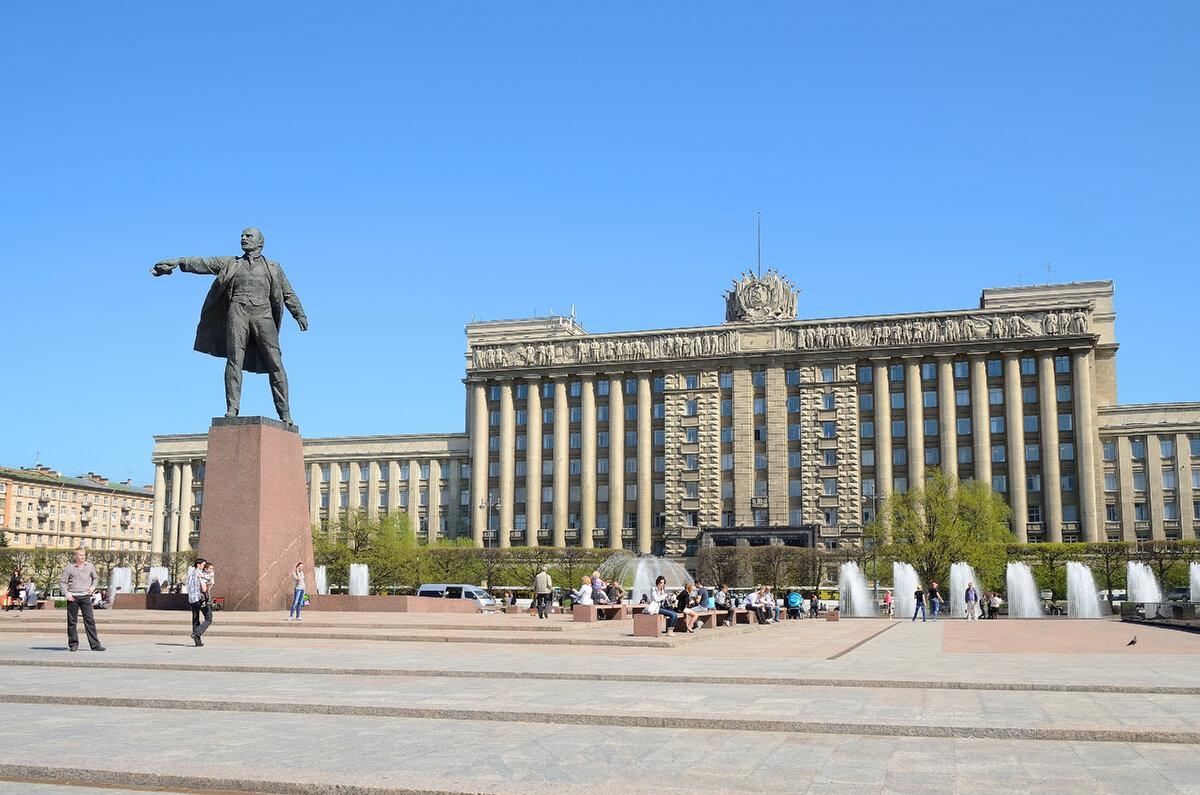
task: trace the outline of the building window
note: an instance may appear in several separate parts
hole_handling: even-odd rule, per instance
[[[957,449],[957,459],[959,464],[968,464],[973,462],[973,449],[969,446],[959,446]]]
[[[1022,399],[1024,404],[1037,404],[1037,388],[1032,386],[1022,387]]]
[[[625,407],[625,419],[628,421],[636,421],[637,417],[637,404],[632,404]]]
[[[732,453],[722,453],[720,459],[720,468],[725,471],[732,470],[734,465],[734,457]]]
[[[665,430],[661,429],[655,429],[652,434],[653,446],[663,446],[665,443]]]
[[[926,419],[923,424],[924,426],[924,434],[927,436],[937,436],[938,432],[938,421],[935,419]]]
[[[873,411],[873,394],[863,392],[865,393],[860,394],[859,399],[860,409],[864,411]]]
[[[577,475],[581,474],[581,459],[573,458],[568,461],[568,475]]]
[[[789,497],[802,497],[802,480],[793,479],[788,481],[788,493]]]
[[[1136,437],[1130,438],[1131,456],[1134,459],[1145,459],[1145,446],[1144,439]]]
[[[554,394],[554,385],[551,381],[542,385],[542,397],[548,399],[553,398]]]
[[[609,471],[609,458],[605,457],[597,458],[597,474],[607,474]]]
[[[861,383],[871,383],[873,380],[873,368],[870,366],[860,366],[858,369],[858,381]]]
[[[1027,521],[1035,523],[1041,523],[1041,505],[1029,505],[1027,511]]]
[[[1134,503],[1134,517],[1135,521],[1149,521],[1147,507],[1146,503]]]
[[[829,383],[834,381],[834,368],[829,367],[825,367],[820,370],[821,382]]]
[[[1022,357],[1020,360],[1020,371],[1021,375],[1036,375],[1036,360],[1032,357]]]
[[[1002,463],[1006,461],[1005,452],[1006,448],[1002,445],[991,445],[991,459],[993,463]]]
[[[766,453],[754,453],[754,469],[766,469],[768,465],[768,458]]]
[[[903,381],[904,377],[904,370],[903,365],[894,364],[889,366],[889,380],[894,383]]]
[[[569,436],[569,447],[572,449],[580,449],[582,437],[580,433],[571,433]]]
[[[956,419],[956,427],[958,435],[971,435],[971,419],[968,417],[960,417]]]
[[[688,499],[697,499],[699,495],[698,486],[699,486],[698,482],[692,481],[682,483],[684,490],[684,497]]]
[[[1003,434],[1005,430],[1004,416],[993,416],[989,418],[990,432],[993,434]]]
[[[609,407],[606,405],[596,407],[596,418],[598,422],[605,422],[609,421]]]
[[[766,414],[766,398],[753,398],[753,413],[756,414]]]
[[[1068,413],[1069,414],[1058,414],[1058,429],[1061,431],[1071,431],[1073,428],[1073,415]]]
[[[652,405],[652,419],[660,420],[665,418],[665,404],[661,403],[656,403]]]
[[[890,395],[890,404],[892,409],[903,409],[905,404],[905,397],[903,392],[892,392]]]
[[[822,396],[822,410],[835,410],[835,395],[831,393],[824,393]]]
[[[1166,459],[1174,458],[1174,439],[1170,438],[1160,438],[1160,457]]]
[[[907,449],[902,447],[893,449],[893,464],[896,466],[905,466],[907,463]]]
[[[1001,360],[995,359],[989,359],[986,364],[987,377],[998,377],[1002,375],[1002,367]]]
[[[1107,492],[1116,492],[1118,487],[1118,481],[1116,473],[1106,472],[1104,475],[1104,490]]]
[[[937,406],[937,392],[932,390],[923,391],[923,406],[926,408],[932,408]]]
[[[992,490],[999,493],[1007,493],[1007,479],[1005,474],[998,474],[992,476]]]
[[[837,485],[836,478],[822,478],[822,493],[826,496],[836,496],[837,492]]]
[[[786,385],[798,385],[800,382],[800,371],[797,369],[789,369],[785,371],[785,381]]]
[[[925,464],[931,466],[937,466],[940,462],[940,456],[938,448],[934,447],[929,447],[925,449]]]
[[[827,507],[822,509],[823,511],[824,524],[827,526],[835,526],[837,523],[837,508]]]
[[[498,401],[501,396],[501,389],[499,385],[494,385],[489,388],[490,401]]]
[[[800,451],[788,451],[788,469],[799,469],[802,465],[802,457]]]
[[[766,387],[766,371],[752,371],[751,376],[752,386],[757,387]]]
[[[653,458],[653,471],[657,472],[661,472],[665,471],[665,458],[661,456],[657,456]]]
[[[874,438],[874,423],[869,421],[865,422],[862,422],[860,428],[862,438]]]
[[[732,400],[726,399],[722,399],[720,403],[719,411],[721,416],[732,416],[733,410]]]
[[[582,410],[579,406],[569,407],[568,418],[570,423],[577,423],[581,422]]]
[[[625,435],[625,447],[636,447],[638,442],[638,433],[635,431],[627,431]]]
[[[965,407],[970,405],[970,399],[969,390],[965,389],[955,390],[955,398],[956,406],[960,406]]]
[[[1162,472],[1162,481],[1164,490],[1171,491],[1177,488],[1176,472],[1174,470],[1164,469]]]
[[[1118,505],[1111,503],[1105,505],[1106,517],[1106,521],[1111,522],[1119,522]]]
[[[764,426],[754,426],[753,431],[753,435],[754,441],[759,442],[766,441],[767,437],[767,426],[763,425]]]
[[[684,430],[684,439],[685,443],[698,443],[698,427],[686,427]]]
[[[731,443],[733,440],[733,426],[722,426],[720,430],[720,441],[723,443]]]
[[[901,477],[895,477],[893,480],[893,490],[897,493],[903,494],[907,493],[907,478]]]
[[[789,424],[787,427],[787,439],[793,441],[801,439],[801,426],[798,424]]]
[[[1065,473],[1060,476],[1061,484],[1061,491],[1076,491],[1076,477],[1074,473]]]
[[[1056,387],[1056,396],[1058,402],[1071,402],[1071,389],[1070,385],[1065,384],[1061,384]]]
[[[1070,364],[1069,357],[1064,355],[1054,356],[1054,369],[1056,373],[1070,373]]]
[[[832,449],[825,450],[822,450],[822,462],[823,466],[831,467],[836,466],[836,450]]]
[[[1040,448],[1038,444],[1027,444],[1025,447],[1025,459],[1027,462],[1031,462],[1040,460]]]
[[[542,448],[546,450],[552,450],[554,447],[554,434],[544,434]]]
[[[489,425],[494,426],[500,425],[501,417],[501,411],[491,411],[489,414]]]
[[[1063,504],[1062,509],[1063,522],[1078,522],[1078,506],[1075,504]]]
[[[768,497],[768,481],[764,480],[756,480],[754,486],[754,497]]]
[[[873,467],[875,464],[875,452],[873,448],[863,448],[861,451],[861,465],[864,467]]]
[[[1034,433],[1038,431],[1038,415],[1028,414],[1023,416],[1023,428],[1026,433]]]
[[[903,420],[895,420],[891,423],[892,427],[892,437],[902,437],[906,436],[906,422]]]
[[[1026,480],[1027,491],[1032,492],[1041,492],[1041,478],[1040,474],[1028,474]]]
[[[1136,471],[1132,473],[1133,490],[1138,491],[1145,491],[1146,487],[1146,473],[1143,471]]]
[[[1074,460],[1075,456],[1074,447],[1074,443],[1062,443],[1059,445],[1060,451],[1060,460]]]
[[[698,416],[698,401],[693,399],[685,401],[685,416]]]
[[[697,389],[699,386],[699,380],[698,375],[693,374],[684,376],[686,390],[687,389]]]
[[[694,471],[698,469],[698,456],[694,454],[688,454],[683,456],[683,470]]]
[[[999,388],[991,388],[988,390],[989,398],[989,405],[1003,405],[1003,390]]]

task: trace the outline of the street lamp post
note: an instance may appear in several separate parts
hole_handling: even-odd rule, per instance
[[[481,501],[480,508],[486,511],[488,520],[485,529],[484,536],[485,548],[489,546],[488,541],[489,536],[492,532],[490,519],[493,513],[498,511],[502,501],[498,495],[491,495]],[[497,547],[498,545],[498,536],[497,538]]]

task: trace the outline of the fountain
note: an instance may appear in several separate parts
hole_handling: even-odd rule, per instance
[[[1189,567],[1190,589],[1190,601],[1195,602],[1200,602],[1200,563],[1196,562],[1192,562]]]
[[[1161,589],[1150,568],[1146,563],[1131,561],[1127,565],[1127,601],[1135,603],[1163,603],[1163,595]]]
[[[1040,618],[1043,614],[1039,598],[1039,593],[1029,566],[1023,562],[1008,562],[1006,570],[1006,578],[1009,607],[1008,615],[1012,618]]]
[[[167,567],[163,566],[151,566],[148,575],[148,581],[152,583],[154,579],[158,579],[162,588],[163,592],[167,592],[171,584]]]
[[[908,618],[912,616],[916,607],[914,595],[919,583],[919,579],[915,570],[911,564],[900,562],[893,562],[893,610],[896,617]]]
[[[677,590],[683,588],[685,583],[691,582],[692,578],[681,564],[663,558],[646,555],[633,556],[628,554],[616,553],[611,556],[599,567],[600,575],[604,580],[617,580],[627,589],[627,600],[635,603],[639,601],[642,595],[650,593],[658,576],[665,576],[667,590]],[[715,589],[719,584],[714,582],[707,584]]]
[[[843,616],[864,617],[872,617],[876,615],[876,609],[867,587],[864,575],[856,562],[850,561],[841,565],[839,580],[839,611]]]
[[[1091,619],[1100,618],[1102,614],[1101,602],[1091,569],[1086,565],[1076,561],[1067,561],[1067,614],[1069,618]]]
[[[367,564],[363,564],[351,563],[349,571],[349,595],[356,596],[367,596],[369,591],[368,568]]]
[[[328,594],[329,592],[327,580],[326,567],[325,565],[314,566],[314,581],[315,589],[317,594]]]
[[[114,567],[111,572],[108,592],[109,600],[113,599],[118,592],[118,587],[121,594],[128,594],[133,593],[132,576],[132,569],[128,567]]]
[[[966,617],[966,603],[965,594],[968,583],[973,583],[979,600],[976,604],[976,618],[982,614],[982,589],[973,567],[964,562],[953,563],[950,569],[949,617]]]

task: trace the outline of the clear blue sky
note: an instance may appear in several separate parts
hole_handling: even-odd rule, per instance
[[[1185,401],[1200,398],[1194,352],[1200,172],[1200,4],[1193,2],[888,3],[6,3],[0,11],[4,159],[0,246],[3,334],[0,465],[30,466],[35,457],[72,475],[89,470],[149,483],[154,434],[200,432],[223,410],[222,361],[191,351],[196,317],[211,279],[182,273],[154,280],[147,269],[164,257],[239,254],[238,232],[251,224],[265,231],[267,256],[282,263],[312,322],[304,335],[287,319],[282,337],[295,418],[306,436],[462,431],[465,322],[577,310],[580,325],[593,332],[708,324],[723,320],[722,291],[755,261],[755,212],[761,210],[763,265],[779,268],[799,285],[801,318],[971,307],[984,287],[1053,280],[1115,279],[1121,402]],[[265,376],[246,376],[242,413],[273,415]]]

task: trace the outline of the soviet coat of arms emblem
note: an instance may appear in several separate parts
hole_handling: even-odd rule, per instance
[[[743,273],[741,281],[734,280],[734,288],[726,292],[726,322],[746,322],[795,319],[797,310],[797,291],[792,284],[779,274],[777,270],[769,270],[760,276]]]

